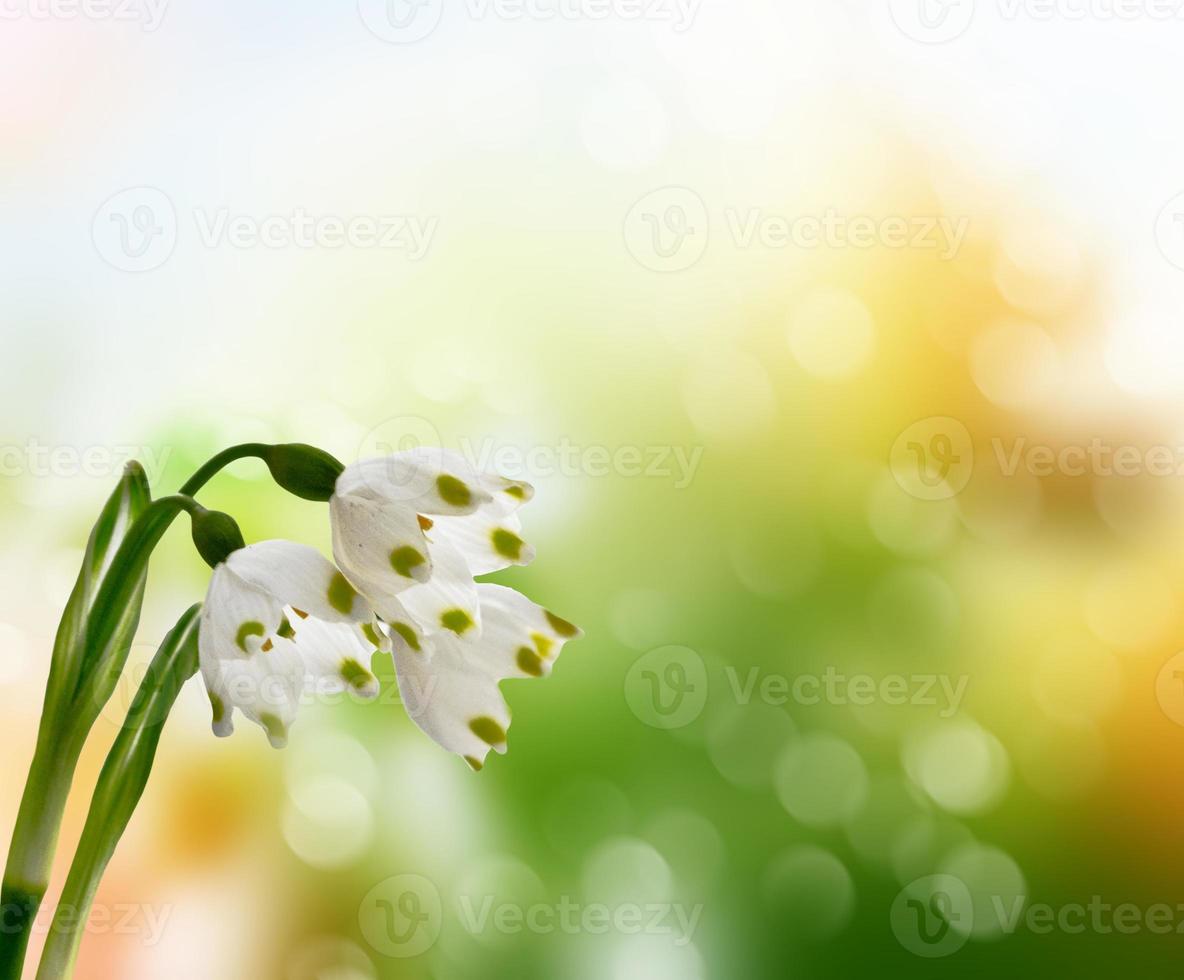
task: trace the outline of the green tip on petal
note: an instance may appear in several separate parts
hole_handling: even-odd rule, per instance
[[[441,616],[441,625],[446,629],[460,635],[466,632],[476,624],[468,612],[462,609],[456,608],[444,612]]]
[[[492,543],[495,551],[502,556],[516,562],[521,560],[521,553],[525,543],[519,536],[506,529],[499,528],[492,531]]]
[[[575,625],[557,616],[550,611],[546,611],[546,617],[553,630],[559,635],[566,638],[571,638],[578,635],[581,631]]]
[[[526,496],[525,488],[519,484],[513,484],[513,485],[506,487],[504,491],[507,495],[519,500],[525,500]]]
[[[393,568],[399,575],[408,578],[413,578],[413,570],[426,562],[424,555],[412,546],[401,546],[393,550],[390,556],[390,561]]]
[[[506,732],[498,722],[491,718],[484,716],[472,720],[469,726],[471,731],[486,744],[493,746],[505,745],[507,738]]]
[[[220,725],[225,717],[225,705],[220,696],[212,692],[209,692],[209,698],[212,709],[212,720],[214,725]]]
[[[264,713],[260,715],[259,721],[264,728],[273,747],[280,748],[286,745],[288,734],[287,727],[278,716],[271,713]]]
[[[373,623],[362,623],[361,629],[368,642],[377,649],[381,649],[384,646],[383,639],[376,628]]]
[[[353,688],[358,691],[362,691],[373,686],[375,679],[370,672],[354,659],[346,658],[341,662],[340,672],[343,679]]]
[[[255,621],[248,621],[241,624],[236,635],[236,643],[244,653],[251,653],[245,641],[250,636],[264,636],[266,631],[262,623]]]
[[[542,659],[538,653],[528,647],[522,647],[518,650],[517,657],[517,664],[520,670],[529,675],[535,677],[542,676],[544,671]]]
[[[485,764],[480,760],[471,756],[465,756],[464,760],[474,772],[478,772],[482,770]]]
[[[296,636],[295,631],[287,617],[284,617],[277,631],[277,635],[286,639],[292,639]]]
[[[437,491],[442,499],[448,504],[459,507],[466,507],[472,502],[472,493],[469,487],[462,481],[457,478],[447,474],[441,474],[436,481]]]
[[[419,639],[416,633],[408,624],[400,622],[392,622],[389,625],[407,644],[412,650],[421,651],[421,647]]]

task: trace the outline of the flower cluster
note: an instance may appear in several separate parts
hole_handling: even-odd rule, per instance
[[[279,539],[236,548],[215,565],[198,633],[201,667],[213,709],[214,732],[230,735],[234,709],[263,727],[274,746],[283,746],[307,686],[326,693],[351,690],[366,698],[379,692],[369,664],[375,651],[393,655],[399,689],[415,723],[436,742],[480,770],[490,749],[504,753],[511,716],[498,686],[501,679],[547,675],[565,642],[581,635],[577,628],[507,587],[475,581],[478,576],[532,561],[535,551],[523,540],[517,510],[534,496],[530,485],[474,470],[458,453],[423,448],[354,463],[335,477],[329,501],[334,563],[309,546]]]

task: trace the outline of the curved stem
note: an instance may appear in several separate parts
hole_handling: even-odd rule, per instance
[[[272,447],[261,443],[244,443],[227,449],[217,454],[200,467],[180,489],[179,494],[192,497],[218,472],[228,464],[243,458],[254,457],[262,457]]]

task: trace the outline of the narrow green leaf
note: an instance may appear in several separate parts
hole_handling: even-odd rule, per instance
[[[121,732],[116,739],[101,772],[84,829],[55,916],[38,974],[39,979],[69,977],[88,919],[90,909],[101,878],[140,801],[151,773],[162,729],[184,683],[198,670],[198,636],[200,603],[185,612],[159,648],[139,688]]]
[[[145,473],[138,463],[132,462],[126,467],[119,483],[107,501],[90,535],[79,574],[63,614],[55,640],[46,700],[46,714],[53,718],[66,709],[78,682],[78,675],[84,654],[89,621],[104,578],[119,548],[136,520],[147,508],[151,501],[149,486]],[[127,612],[119,640],[130,645],[139,617],[142,594],[142,583],[136,599]]]

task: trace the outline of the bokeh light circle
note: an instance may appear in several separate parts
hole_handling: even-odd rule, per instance
[[[850,744],[829,733],[811,733],[790,744],[778,758],[775,776],[777,794],[788,813],[804,825],[812,827],[832,826],[850,818],[864,805],[868,792],[869,778],[867,769],[861,757]]]

